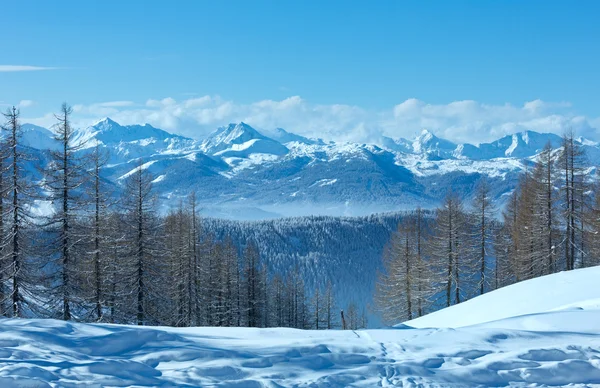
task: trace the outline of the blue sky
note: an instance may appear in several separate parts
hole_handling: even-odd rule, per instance
[[[417,101],[422,107],[410,114],[423,116],[423,106],[442,111],[455,102],[470,101],[484,119],[486,107],[523,109],[526,103],[535,101],[544,111],[527,119],[542,119],[557,115],[573,126],[569,119],[578,118],[583,132],[593,133],[600,117],[599,43],[600,39],[600,1],[432,1],[424,2],[392,1],[111,1],[26,1],[3,3],[3,31],[10,31],[2,41],[0,56],[0,100],[4,104],[21,104],[24,117],[44,124],[64,99],[74,105],[82,123],[108,113],[126,122],[147,121],[184,133],[201,135],[211,127],[242,118],[261,126],[285,126],[303,132],[302,117],[307,121],[305,133],[317,132],[320,125],[337,137],[351,131],[350,139],[371,137],[376,133],[407,135],[430,123],[434,130],[458,140],[468,132],[450,128],[459,125],[451,120],[417,120],[412,124],[393,122],[399,104]],[[479,127],[482,140],[503,131],[497,128],[504,120],[496,120]],[[171,118],[161,117],[159,102],[171,106]],[[55,68],[36,71],[6,71],[24,69],[7,65]],[[294,112],[281,112],[281,104],[301,104]],[[211,112],[194,110],[208,99]],[[512,117],[505,122],[523,124],[525,119]],[[173,107],[190,110],[178,117]],[[346,112],[344,117],[335,116],[336,108]]]

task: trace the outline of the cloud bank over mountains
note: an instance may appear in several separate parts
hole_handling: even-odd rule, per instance
[[[445,104],[433,104],[413,98],[386,109],[378,110],[343,104],[316,104],[295,95],[281,100],[265,100],[249,103],[239,103],[216,96],[206,96],[176,100],[171,97],[160,99],[150,99],[143,103],[131,101],[111,101],[86,105],[74,104],[74,125],[85,127],[103,117],[109,116],[122,124],[136,124],[147,123],[186,136],[198,139],[204,137],[218,127],[229,123],[242,121],[262,130],[272,130],[280,126],[300,135],[338,141],[375,142],[383,136],[412,138],[425,128],[439,136],[457,143],[474,143],[487,142],[509,134],[525,130],[560,134],[571,128],[579,135],[595,140],[600,140],[600,117],[588,117],[578,114],[569,102],[547,102],[540,100],[529,101],[520,106],[510,104],[496,105],[469,100],[456,101]],[[31,118],[24,111],[24,121],[48,127],[54,123],[53,113],[49,113],[41,117]]]

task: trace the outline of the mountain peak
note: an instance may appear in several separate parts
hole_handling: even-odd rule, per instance
[[[121,126],[117,122],[113,120],[109,117],[104,117],[93,124],[90,126],[95,127],[100,127],[117,126]]]
[[[87,128],[79,131],[79,135],[80,141],[86,143],[93,138],[98,141],[104,144],[139,141],[145,139],[153,139],[161,141],[171,138],[181,138],[180,136],[171,134],[161,129],[156,128],[149,124],[139,125],[121,125],[107,116]]]
[[[439,138],[430,131],[426,129],[423,129],[420,135],[416,137],[413,143],[413,152],[420,154],[425,154],[429,157],[440,158],[444,158],[451,157],[456,149],[456,144],[444,139]]]
[[[227,148],[233,144],[242,144],[253,139],[266,139],[266,137],[261,134],[249,125],[243,122],[238,123],[231,123],[225,126],[220,127],[208,136],[201,145],[201,149],[205,152],[213,153]]]
[[[422,129],[421,134],[416,137],[414,141],[419,143],[420,144],[426,144],[434,142],[440,140],[444,142],[446,142],[446,140],[441,139],[437,137],[434,133],[427,129]]]
[[[249,125],[243,122],[238,123],[231,123],[226,126],[220,127],[209,136],[209,137],[219,138],[228,143],[231,143],[237,140],[248,141],[251,138],[259,138],[263,137],[259,132]],[[241,138],[247,139],[243,140]]]

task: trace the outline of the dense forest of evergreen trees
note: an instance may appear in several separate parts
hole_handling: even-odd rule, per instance
[[[395,323],[418,317],[435,310],[458,303],[491,290],[524,280],[561,271],[598,265],[600,260],[600,197],[596,188],[598,180],[588,175],[594,170],[587,167],[584,154],[574,139],[574,134],[570,132],[564,135],[561,147],[555,150],[548,144],[539,155],[533,167],[522,174],[517,189],[512,193],[505,209],[499,214],[492,204],[489,185],[481,179],[473,202],[468,206],[451,191],[432,217],[424,217],[419,209],[402,221],[384,253],[384,269],[379,273],[375,299],[377,308],[386,322]]]
[[[77,321],[184,326],[208,325],[213,326],[285,327],[323,329],[342,328],[341,316],[331,283],[308,290],[297,268],[270,274],[255,241],[245,240],[241,252],[230,236],[213,236],[203,230],[194,194],[165,216],[157,213],[157,200],[152,189],[152,177],[141,165],[124,179],[122,195],[115,200],[100,172],[108,158],[97,145],[84,145],[93,152],[80,153],[82,144],[76,144],[70,118],[72,109],[64,103],[56,117],[55,140],[62,146],[52,153],[51,163],[43,167],[45,179],[35,190],[26,180],[23,164],[27,157],[26,149],[19,144],[20,126],[18,109],[12,108],[6,112],[0,155],[0,300],[0,315],[8,317],[46,317]],[[366,327],[366,315],[353,303],[346,307],[347,328]],[[51,201],[53,210],[48,217],[34,214],[36,201]]]

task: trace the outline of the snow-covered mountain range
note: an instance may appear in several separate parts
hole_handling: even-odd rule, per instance
[[[244,123],[231,124],[217,129],[205,139],[192,139],[167,132],[147,124],[122,126],[108,117],[91,126],[77,131],[75,140],[82,144],[83,152],[88,152],[96,143],[106,150],[110,160],[103,171],[105,177],[118,189],[124,178],[140,165],[154,175],[155,188],[166,206],[178,203],[180,198],[196,190],[206,214],[238,218],[266,218],[284,215],[329,214],[354,215],[407,208],[435,206],[449,188],[468,197],[481,176],[487,176],[493,183],[494,196],[501,203],[515,186],[518,173],[531,163],[547,142],[558,148],[561,140],[559,136],[528,131],[514,134],[486,144],[456,144],[438,137],[426,130],[412,140],[382,137],[378,144],[341,143],[303,137],[280,128],[264,134]],[[50,130],[29,124],[24,124],[23,145],[43,151],[56,147]],[[600,145],[585,139],[579,139],[592,167],[600,162]]]

